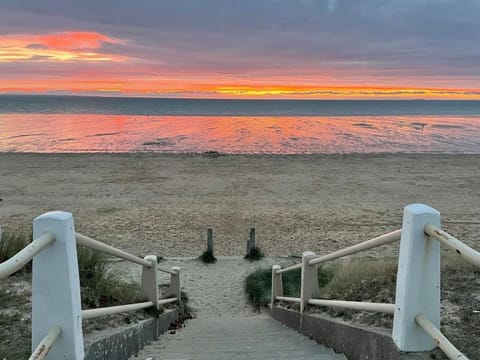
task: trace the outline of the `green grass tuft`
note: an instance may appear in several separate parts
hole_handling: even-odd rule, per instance
[[[272,269],[258,269],[247,276],[245,283],[245,288],[248,300],[258,311],[262,307],[266,306],[270,303],[271,295],[271,285]],[[300,269],[282,273],[283,279],[283,284],[284,296],[295,297],[300,297],[300,285],[301,273]],[[320,287],[324,287],[332,278],[332,273],[330,268],[319,268],[319,283]]]
[[[87,308],[117,305],[132,302],[139,300],[140,289],[137,285],[127,282],[108,270],[106,259],[104,254],[87,249],[83,247],[78,247],[77,251],[82,300],[84,304]],[[26,246],[32,241],[32,232],[7,229],[2,229],[2,234],[0,242],[0,262],[4,262],[12,257]],[[16,273],[20,275],[31,273],[32,269],[32,262],[29,262],[24,268]]]
[[[271,269],[260,269],[248,275],[245,281],[245,288],[248,300],[258,311],[262,307],[267,305],[270,301],[271,291]]]
[[[394,301],[395,297],[395,288],[397,268],[397,261],[393,259],[384,259],[380,260],[366,259],[359,259],[340,263],[335,269],[335,273],[331,280],[322,291],[322,296],[331,299],[339,299],[351,301],[385,302],[390,303]]]
[[[2,232],[0,242],[0,263],[4,262],[12,257],[20,251],[27,245],[32,242],[32,231],[21,231],[9,229],[2,229]],[[23,269],[18,272],[19,274],[31,272],[32,267],[32,263],[30,261]]]
[[[141,301],[140,288],[138,284],[126,281],[119,276],[108,269],[107,257],[103,254],[83,247],[78,247],[77,251],[82,301],[85,307],[90,308],[119,305],[137,302]]]
[[[320,297],[325,299],[382,303],[394,303],[395,299],[397,266],[397,259],[375,259],[367,258],[365,259],[357,259],[349,261],[341,262],[336,266],[331,281],[320,291]],[[391,327],[393,318],[392,315],[363,312],[331,307],[311,307],[310,311],[316,312],[320,311],[324,311],[333,316],[365,323],[373,325]]]
[[[259,247],[255,247],[251,249],[250,249],[249,253],[244,256],[244,260],[245,259],[251,262],[253,261],[257,261],[261,259],[265,256],[264,254]]]
[[[201,256],[199,256],[199,260],[206,264],[216,263],[217,261],[217,260],[212,251],[206,250],[207,251],[203,252]]]

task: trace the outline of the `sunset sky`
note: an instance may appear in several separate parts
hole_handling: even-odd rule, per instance
[[[91,94],[125,96],[232,98],[406,98],[480,99],[480,0],[414,0],[142,0],[130,1],[0,0],[0,93]]]

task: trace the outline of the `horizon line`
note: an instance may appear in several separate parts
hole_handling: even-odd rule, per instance
[[[66,97],[101,98],[124,99],[141,99],[164,100],[184,100],[207,101],[302,101],[306,102],[329,101],[364,101],[389,101],[408,102],[415,101],[446,102],[450,101],[465,102],[480,102],[480,99],[459,99],[449,98],[441,99],[437,98],[433,99],[425,98],[365,98],[361,99],[357,98],[340,98],[336,99],[328,98],[251,98],[243,98],[233,97],[229,98],[201,97],[163,97],[149,96],[121,95],[110,94],[106,95],[98,94],[65,94],[27,93],[0,93],[0,97],[12,97],[16,96],[31,97]]]

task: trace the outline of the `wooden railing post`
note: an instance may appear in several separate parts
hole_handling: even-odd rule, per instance
[[[427,351],[433,349],[435,345],[430,336],[415,323],[416,314],[423,313],[438,329],[440,326],[440,246],[439,242],[425,234],[424,229],[426,224],[431,224],[440,228],[440,214],[437,210],[422,204],[413,204],[405,207],[402,228],[397,278],[394,320],[392,336],[395,343],[401,351]]]
[[[65,359],[80,360],[84,358],[84,351],[82,327],[80,287],[74,223],[72,214],[65,212],[49,212],[36,218],[33,223],[33,239],[37,238],[46,231],[52,232],[55,236],[54,242],[48,246],[33,258],[32,283],[32,350],[33,352],[52,327],[57,326],[61,329],[61,335],[55,343],[49,354],[50,359]]]
[[[307,251],[302,254],[301,282],[300,307],[300,311],[302,314],[304,310],[308,303],[308,300],[319,296],[319,291],[318,276],[317,265],[308,265],[310,260],[316,257],[315,253]]]
[[[158,265],[157,256],[153,255],[148,255],[143,258],[147,261],[152,265],[149,267],[143,265],[141,285],[142,294],[147,300],[152,302],[157,309],[159,308],[158,299],[159,299],[158,280]]]
[[[272,279],[271,284],[272,282],[271,293],[271,307],[273,308],[275,301],[276,297],[279,296],[283,296],[283,283],[282,274],[277,274],[276,271],[281,269],[280,265],[273,265],[272,268]]]
[[[178,304],[182,304],[181,297],[181,289],[180,272],[180,268],[178,267],[172,267],[171,270],[174,274],[171,274],[170,284],[168,293],[172,296],[177,297],[178,303]]]

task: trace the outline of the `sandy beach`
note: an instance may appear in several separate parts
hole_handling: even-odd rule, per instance
[[[251,226],[256,228],[258,245],[270,256],[298,254],[307,249],[320,254],[340,248],[401,227],[403,206],[415,202],[426,203],[442,212],[444,228],[468,243],[478,247],[480,239],[480,155],[310,155],[292,156],[238,155],[93,154],[34,154],[2,153],[0,157],[0,223],[1,227],[29,228],[35,216],[50,210],[64,210],[74,213],[77,231],[140,255],[151,253],[163,256],[197,256],[204,250],[207,228],[213,227],[217,255],[242,256]]]

